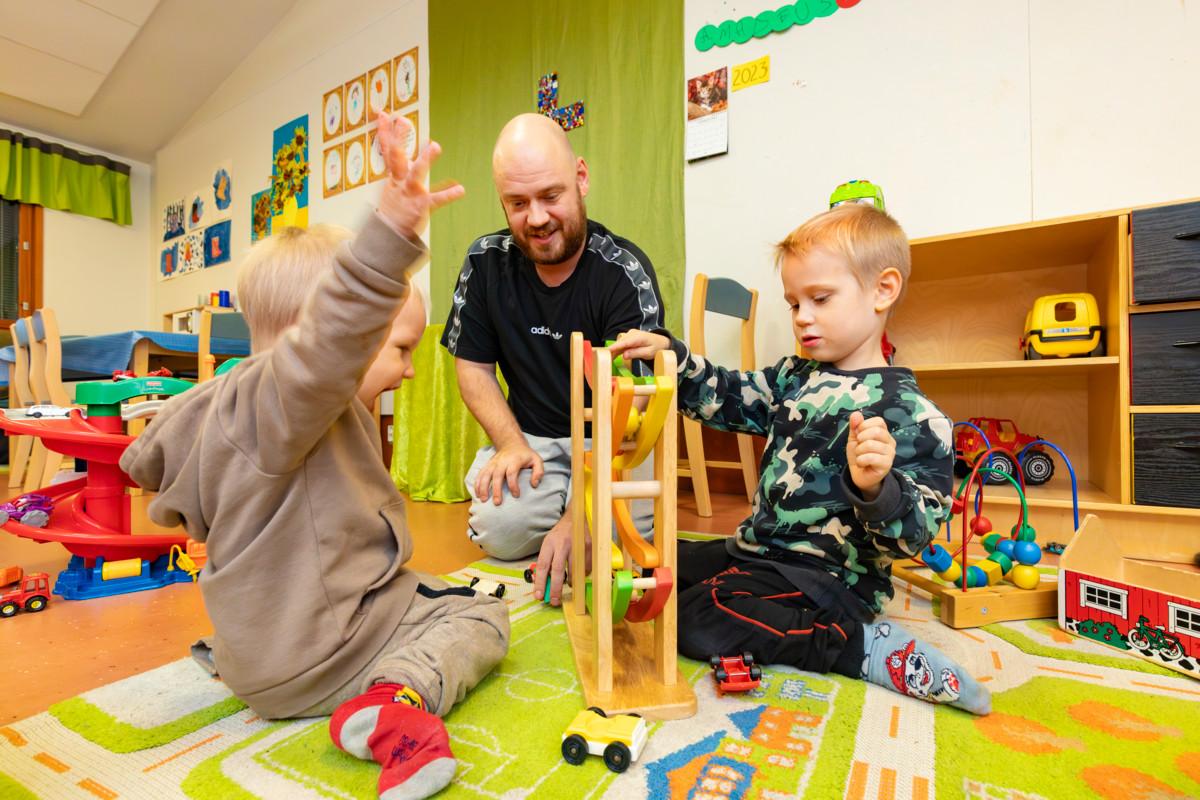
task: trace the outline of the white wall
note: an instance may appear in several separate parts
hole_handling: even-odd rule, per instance
[[[1200,79],[1200,5],[1186,0],[1056,0],[865,0],[855,7],[769,37],[699,53],[692,42],[699,27],[754,14],[771,5],[760,0],[685,0],[685,78],[771,54],[771,82],[730,94],[730,154],[685,166],[688,300],[695,273],[732,277],[760,290],[757,358],[761,366],[795,349],[770,255],[770,244],[825,207],[832,188],[849,179],[866,178],[884,187],[888,207],[913,238],[1200,195],[1200,162],[1192,152],[1200,138],[1200,106],[1194,102]],[[709,352],[725,363],[737,363],[734,327],[709,319]]]
[[[86,216],[48,209],[44,209],[43,248],[43,305],[55,310],[63,334],[92,334],[147,327],[151,322],[149,307],[149,288],[144,277],[150,226],[150,165],[1,122],[0,126],[49,141],[56,141],[83,152],[101,154],[131,166],[130,181],[132,224],[125,226]]]
[[[425,0],[374,0],[338,5],[318,0],[300,0],[271,33],[204,104],[183,129],[156,155],[152,206],[157,224],[163,205],[211,182],[212,167],[225,160],[233,161],[232,261],[165,281],[157,280],[161,233],[157,226],[151,235],[153,256],[143,267],[155,315],[194,305],[199,295],[221,289],[235,289],[236,266],[250,247],[250,195],[270,185],[273,129],[305,113],[309,114],[310,136],[309,223],[330,222],[356,228],[375,203],[380,183],[372,184],[327,199],[322,199],[322,99],[325,92],[415,46],[420,46],[419,92],[420,136],[428,139],[428,80],[427,13]],[[428,286],[428,270],[419,278]]]

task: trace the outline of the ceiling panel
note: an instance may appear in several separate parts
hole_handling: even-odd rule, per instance
[[[87,4],[98,8],[138,26],[143,25],[148,17],[158,4],[160,0],[82,0]]]
[[[74,115],[81,114],[107,76],[0,37],[0,92]]]
[[[138,32],[139,27],[104,11],[76,0],[38,0],[38,2],[11,2],[5,4],[3,25],[0,29],[0,36],[28,47],[100,73],[108,73]]]

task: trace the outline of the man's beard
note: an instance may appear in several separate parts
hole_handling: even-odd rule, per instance
[[[581,197],[577,216],[561,223],[553,219],[548,223],[538,228],[527,228],[524,235],[513,233],[514,240],[524,255],[532,262],[539,265],[556,265],[565,261],[581,249],[587,234],[586,212]],[[556,231],[562,231],[558,242],[547,247],[535,248],[532,242],[532,236],[551,234]]]

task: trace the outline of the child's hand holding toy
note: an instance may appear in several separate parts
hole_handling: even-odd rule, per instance
[[[854,411],[850,416],[847,446],[847,461],[853,481],[867,501],[872,501],[879,495],[883,481],[892,468],[896,450],[896,442],[890,433],[883,417],[874,417],[866,419],[860,411]]]

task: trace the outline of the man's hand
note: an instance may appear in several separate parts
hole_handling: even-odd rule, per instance
[[[439,191],[431,192],[425,185],[431,164],[440,155],[441,147],[435,142],[430,142],[413,162],[408,159],[405,142],[412,129],[411,123],[399,114],[392,116],[381,112],[378,119],[378,139],[388,175],[383,187],[377,210],[380,215],[397,233],[414,242],[426,226],[431,212],[464,196],[466,190],[456,182]]]
[[[543,540],[535,568],[533,592],[536,598],[545,598],[546,580],[550,582],[550,604],[555,607],[562,604],[562,591],[573,545],[571,511],[568,507],[567,513],[550,531]],[[587,569],[590,573],[590,560],[591,550],[589,537],[587,551]]]
[[[885,420],[881,417],[866,419],[860,411],[855,411],[850,415],[847,449],[847,460],[852,480],[868,502],[878,497],[884,479],[890,471],[894,462],[896,443],[889,431]]]
[[[506,481],[512,496],[520,497],[519,476],[521,471],[526,468],[532,469],[531,484],[536,489],[544,473],[543,460],[525,442],[515,445],[499,449],[481,470],[477,477],[475,485],[475,494],[479,501],[486,502],[490,493],[493,503],[498,506],[502,503],[502,490]]]
[[[645,331],[634,329],[619,335],[615,343],[608,348],[614,356],[625,354],[627,360],[635,359],[653,362],[657,353],[670,347],[671,341],[667,337]]]

